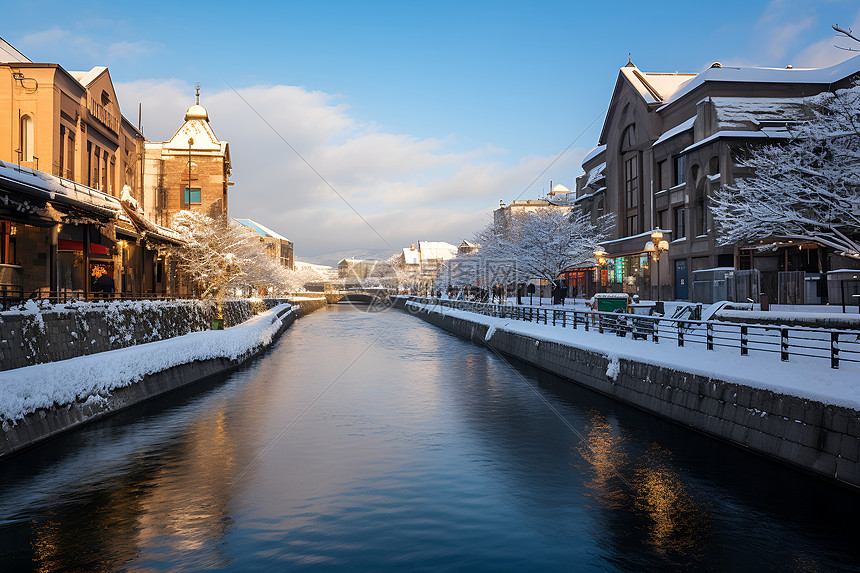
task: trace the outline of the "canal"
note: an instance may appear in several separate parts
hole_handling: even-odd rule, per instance
[[[344,571],[485,570],[655,570],[659,569],[820,571],[854,569],[860,561],[857,533],[858,496],[612,401],[439,330],[400,311],[372,312],[338,304],[298,320],[268,353],[240,371],[148,403],[0,462],[0,570],[58,571],[340,570]]]

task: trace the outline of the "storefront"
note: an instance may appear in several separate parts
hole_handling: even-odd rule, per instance
[[[645,296],[650,292],[651,281],[650,276],[650,255],[646,252],[605,258],[605,263],[600,265],[597,270],[598,292],[614,292]]]
[[[591,267],[566,270],[561,275],[563,284],[567,289],[568,296],[572,297],[589,298],[595,294],[596,290],[596,268],[592,266]]]

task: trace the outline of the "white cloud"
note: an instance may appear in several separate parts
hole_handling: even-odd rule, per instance
[[[149,41],[131,41],[105,42],[104,37],[96,37],[90,34],[74,32],[57,26],[53,26],[47,29],[24,35],[17,43],[23,53],[39,60],[41,54],[52,55],[53,59],[58,54],[63,54],[64,61],[69,62],[77,61],[88,62],[83,66],[87,69],[99,65],[110,65],[119,61],[126,61],[157,52],[162,48],[159,44]]]
[[[850,48],[860,51],[860,44],[851,39],[838,35],[834,32],[830,33],[829,26],[827,37],[809,46],[800,52],[794,59],[796,67],[824,67],[836,64],[859,55],[858,51],[849,51],[835,47]],[[858,10],[852,22],[847,27],[844,23],[840,26],[855,31],[860,30],[860,10]],[[854,35],[860,37],[860,33]]]
[[[454,242],[471,237],[501,199],[512,201],[554,158],[541,155],[510,159],[504,150],[489,145],[459,151],[455,134],[423,139],[404,134],[388,133],[378,125],[355,120],[342,97],[300,87],[280,85],[239,88],[240,96],[226,85],[218,90],[205,86],[200,97],[217,135],[230,143],[235,186],[231,188],[229,206],[231,215],[254,218],[292,239],[300,256],[357,248],[401,248],[422,239]],[[119,98],[127,110],[142,101],[144,131],[151,141],[167,140],[182,123],[185,109],[194,103],[192,86],[178,80],[148,80],[116,84]],[[571,149],[524,197],[531,198],[545,192],[550,177],[573,188],[579,162],[587,149]],[[355,208],[360,218],[275,134],[275,130]],[[565,174],[571,179],[563,181],[558,174]],[[389,243],[381,241],[374,229]]]
[[[808,2],[796,0],[772,0],[755,26],[756,33],[763,48],[764,56],[772,60],[769,65],[774,65],[781,63],[773,60],[781,60],[791,51],[803,32],[807,31],[818,24],[818,19]]]

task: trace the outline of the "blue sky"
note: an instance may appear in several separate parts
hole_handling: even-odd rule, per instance
[[[181,123],[183,111],[193,102],[193,83],[199,81],[214,131],[232,146],[235,185],[230,201],[231,215],[252,217],[293,239],[299,256],[358,247],[387,248],[386,244],[299,160],[227,85],[236,89],[396,248],[421,240],[457,241],[470,237],[500,199],[511,201],[604,109],[628,52],[643,71],[699,72],[716,60],[726,64],[760,66],[823,66],[848,56],[836,48],[831,23],[860,28],[860,8],[854,0],[822,2],[743,2],[646,4],[639,2],[259,2],[189,5],[178,2],[118,3],[54,2],[4,7],[3,37],[35,61],[57,62],[70,71],[108,65],[125,115],[136,122],[138,102],[143,102],[143,127],[149,140],[167,140]],[[573,187],[581,157],[596,143],[600,120],[523,197],[535,197],[548,188],[550,179]]]

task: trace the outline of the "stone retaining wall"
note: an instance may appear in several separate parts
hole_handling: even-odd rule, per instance
[[[860,411],[772,392],[659,366],[621,359],[614,365],[605,355],[561,343],[542,341],[497,329],[486,342],[488,327],[482,324],[433,312],[421,311],[413,314],[436,326],[563,377],[596,391],[688,427],[843,485],[860,487]],[[393,306],[404,309],[406,300],[396,298]]]
[[[47,310],[40,309],[36,302],[31,301],[23,312],[12,311],[0,312],[0,370],[7,370],[36,364],[56,361],[155,341],[209,329],[215,314],[215,302],[210,300],[174,300],[158,301],[71,302],[67,304],[49,306]],[[277,301],[263,302],[238,299],[225,301],[223,308],[225,327],[236,325],[273,306]]]
[[[11,424],[4,422],[0,431],[0,458],[79,427],[84,424],[98,420],[144,401],[215,375],[229,373],[246,361],[264,352],[269,346],[262,346],[234,360],[223,358],[200,360],[172,367],[144,377],[141,381],[115,390],[108,396],[93,397],[71,404],[38,410]],[[282,325],[272,340],[272,344],[296,319],[298,313],[283,309],[278,315],[282,320]]]

